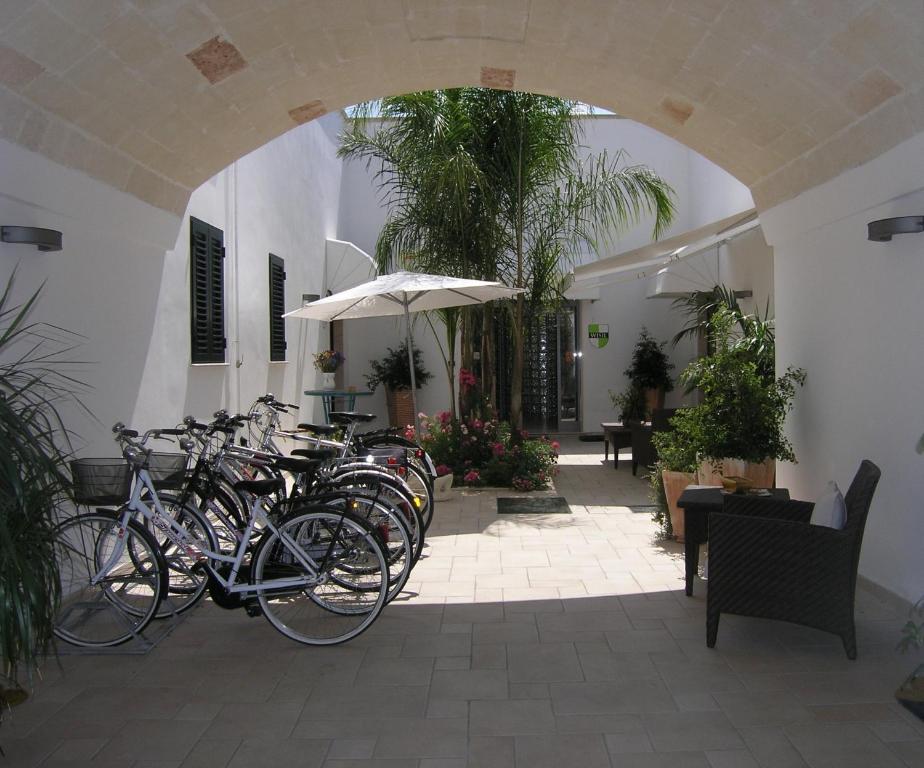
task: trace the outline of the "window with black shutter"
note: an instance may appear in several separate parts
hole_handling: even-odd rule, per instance
[[[269,303],[270,361],[286,361],[285,321],[282,316],[285,311],[285,281],[284,260],[273,254],[269,254]]]
[[[191,363],[224,363],[226,346],[224,316],[224,260],[223,231],[195,218],[190,217],[191,288]]]

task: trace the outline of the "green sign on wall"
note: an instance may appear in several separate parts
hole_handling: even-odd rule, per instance
[[[599,348],[603,348],[608,344],[609,336],[609,328],[608,324],[588,324],[588,338],[591,344]]]

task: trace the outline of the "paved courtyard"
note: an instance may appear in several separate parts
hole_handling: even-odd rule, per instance
[[[424,555],[403,594],[367,633],[346,646],[324,649],[297,646],[263,621],[203,603],[148,655],[65,655],[47,665],[30,701],[5,717],[0,727],[1,765],[127,768],[276,768],[300,766],[335,768],[509,768],[612,767],[674,768],[883,768],[924,765],[924,725],[894,703],[893,691],[916,662],[893,651],[905,616],[861,589],[858,599],[858,661],[847,661],[838,638],[787,624],[723,616],[716,649],[705,648],[705,582],[697,580],[693,598],[684,597],[682,548],[659,540],[647,510],[647,481],[632,477],[628,464],[602,466],[602,444],[565,440],[556,491],[570,502],[573,515],[497,515],[494,491],[454,491],[453,501],[439,505]]]

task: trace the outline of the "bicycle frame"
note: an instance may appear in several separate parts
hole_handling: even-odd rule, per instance
[[[279,530],[256,503],[251,507],[249,519],[242,538],[234,555],[225,555],[210,548],[208,543],[200,540],[175,522],[164,509],[158,497],[147,469],[136,468],[131,497],[120,518],[119,546],[114,551],[109,560],[91,580],[94,585],[102,581],[117,560],[121,557],[125,545],[124,532],[128,526],[128,522],[134,514],[141,514],[148,520],[176,546],[200,560],[213,576],[229,593],[258,594],[265,591],[307,587],[318,585],[322,571],[293,539]],[[276,534],[302,567],[310,574],[310,578],[284,578],[263,582],[259,585],[237,584],[237,578],[247,551],[250,537],[257,523]],[[232,564],[227,579],[213,565],[215,561]],[[141,498],[143,490],[147,490],[153,503],[153,510]]]

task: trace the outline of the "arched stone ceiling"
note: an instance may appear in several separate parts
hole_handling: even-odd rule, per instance
[[[191,0],[1,0],[0,5],[0,135],[168,210],[182,212],[191,190],[237,158],[303,122],[362,100],[420,89],[480,84],[560,95],[602,106],[658,129],[710,158],[750,187],[760,208],[768,208],[871,158],[924,129],[924,0]]]

